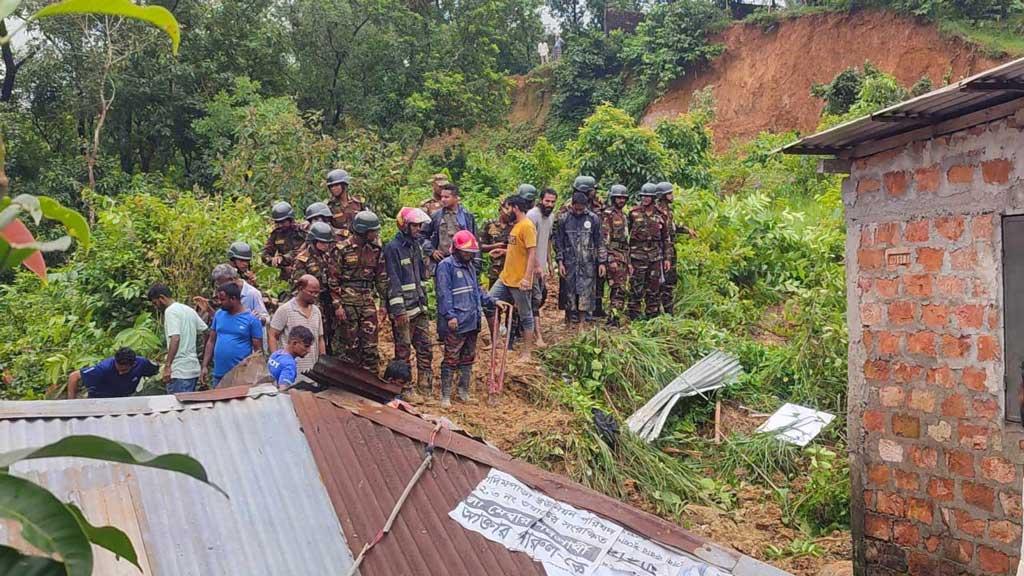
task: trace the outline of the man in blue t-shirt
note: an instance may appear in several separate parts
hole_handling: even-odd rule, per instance
[[[313,344],[313,333],[307,327],[299,325],[293,327],[288,333],[288,341],[285,347],[274,352],[268,361],[268,370],[279,388],[284,388],[294,384],[298,375],[296,358],[303,358],[308,354]]]
[[[205,347],[200,378],[205,382],[209,374],[209,365],[212,356],[213,367],[211,388],[216,388],[221,380],[230,370],[255,351],[262,350],[262,325],[259,319],[246,309],[241,302],[241,289],[236,283],[225,283],[218,287],[217,292],[220,308],[214,315]]]
[[[156,375],[159,370],[158,366],[146,358],[137,355],[131,348],[124,347],[117,350],[114,356],[105,359],[93,366],[72,372],[68,378],[67,387],[68,398],[75,399],[78,393],[80,385],[84,384],[90,398],[111,398],[131,396],[137,389],[141,378]]]

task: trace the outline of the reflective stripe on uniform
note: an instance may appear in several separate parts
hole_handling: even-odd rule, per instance
[[[404,265],[408,265],[411,264],[411,259],[409,258],[404,258],[400,260],[400,264]]]
[[[452,290],[452,294],[458,294],[472,291],[474,287],[472,286],[467,286],[458,288]]]
[[[389,304],[392,305],[396,305],[403,304],[404,302],[404,298],[400,296],[396,297],[389,300]]]
[[[416,284],[415,283],[411,283],[409,284],[405,284],[401,285],[401,290],[406,291],[410,290],[414,290],[416,288]]]

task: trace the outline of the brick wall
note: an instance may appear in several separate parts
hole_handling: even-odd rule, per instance
[[[855,161],[843,190],[848,226],[847,261],[850,337],[850,445],[853,468],[855,552],[859,574],[1016,574],[1021,534],[1022,428],[1005,421],[1000,214],[1024,212],[1024,133],[1024,112],[1014,117]],[[889,256],[907,263],[893,265]]]

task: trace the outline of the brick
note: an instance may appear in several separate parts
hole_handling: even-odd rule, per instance
[[[972,411],[975,417],[982,420],[993,421],[1001,412],[998,402],[990,397],[984,398],[975,398],[972,402]]]
[[[917,467],[927,469],[934,469],[938,460],[938,454],[936,449],[931,447],[925,446],[914,445],[910,447],[910,454],[911,460]]]
[[[893,414],[891,420],[892,431],[894,435],[906,438],[920,438],[920,422],[919,417],[901,414]]]
[[[999,542],[1007,545],[1015,543],[1021,536],[1021,527],[1011,522],[1003,520],[997,521],[990,521],[988,529],[990,538]]]
[[[962,451],[951,450],[946,452],[946,460],[947,468],[951,474],[962,477],[971,478],[975,477],[973,456],[970,453]]]
[[[920,541],[920,530],[915,524],[905,521],[896,521],[893,525],[893,542],[901,546],[916,547]]]
[[[905,499],[900,495],[879,491],[876,496],[876,505],[875,510],[880,513],[894,516],[905,517]]]
[[[945,254],[943,249],[927,247],[921,247],[916,250],[916,262],[921,266],[924,271],[931,272],[937,272],[941,270]],[[860,251],[858,251],[858,261],[860,261]]]
[[[985,307],[980,305],[964,305],[956,308],[955,315],[958,325],[962,329],[981,329],[983,324],[985,313]]]
[[[870,178],[863,178],[858,181],[856,189],[857,194],[862,194],[876,192],[880,189],[881,185],[880,181],[878,179]]]
[[[962,370],[961,377],[961,382],[968,388],[972,390],[982,392],[987,390],[987,380],[988,378],[986,368],[966,367]]]
[[[879,324],[882,322],[882,312],[883,308],[880,304],[870,303],[862,303],[860,309],[861,323],[865,326],[871,326]]]
[[[904,383],[908,383],[916,381],[923,375],[924,368],[918,365],[900,362],[897,362],[892,364],[892,376],[897,382]]]
[[[950,255],[951,269],[959,271],[975,271],[977,264],[977,254],[974,246],[968,246],[952,251]]]
[[[943,443],[950,439],[952,435],[952,427],[948,422],[943,420],[928,426],[927,431],[928,436],[937,442]]]
[[[867,410],[863,413],[862,420],[864,429],[869,432],[885,432],[885,415],[883,412],[875,410]]]
[[[1004,574],[1009,573],[1011,565],[1009,556],[1001,552],[980,544],[977,550],[978,566],[984,571],[982,572],[989,575]]]
[[[956,526],[957,530],[963,533],[976,538],[983,536],[987,525],[986,519],[976,517],[966,511],[960,510],[951,510],[956,520]]]
[[[979,279],[976,279],[973,284],[972,296],[976,299],[989,299],[991,294],[990,285],[989,283]]]
[[[885,541],[890,541],[892,537],[892,522],[884,517],[874,514],[869,513],[865,515],[865,535],[872,538]]]
[[[875,340],[875,333],[869,330],[865,330],[862,334],[862,342],[865,353],[868,357],[874,356],[874,349],[873,345]]]
[[[936,231],[941,235],[951,241],[957,241],[962,235],[965,228],[964,218],[961,216],[949,216],[935,219],[935,225]]]
[[[867,467],[867,476],[869,484],[877,486],[881,486],[887,484],[890,476],[890,470],[888,466],[880,464],[869,464]]]
[[[865,490],[863,494],[864,505],[865,509],[870,510],[875,510],[876,493],[875,491]]]
[[[916,520],[930,526],[933,520],[933,506],[932,502],[926,499],[916,498],[910,498],[907,502],[907,517],[911,519]]]
[[[896,197],[901,197],[906,193],[908,185],[908,173],[903,171],[886,172],[883,176],[883,182],[885,190],[889,196]]]
[[[922,298],[929,298],[932,294],[932,274],[910,274],[905,276],[903,280],[906,294],[912,296]]]
[[[909,407],[912,409],[928,413],[934,412],[936,404],[935,394],[932,391],[915,389],[911,391],[909,402]]]
[[[992,214],[975,216],[972,220],[972,234],[975,240],[984,241],[991,243],[994,235],[994,219]]]
[[[967,503],[990,512],[994,510],[995,494],[993,488],[972,482],[964,481],[961,486],[962,499]]]
[[[887,308],[888,312],[888,319],[890,324],[905,324],[913,322],[915,313],[916,304],[909,301],[896,301],[890,303]]]
[[[949,297],[959,297],[963,296],[966,290],[966,281],[961,278],[950,276],[939,276],[936,280],[936,288],[939,294]]]
[[[945,358],[961,358],[966,356],[970,349],[971,341],[969,337],[957,337],[943,333],[941,340],[941,356]]]
[[[947,178],[950,184],[957,185],[969,184],[972,183],[975,166],[971,165],[953,165],[947,171]]]
[[[969,564],[973,558],[974,550],[973,544],[967,541],[951,538],[947,538],[944,542],[944,556],[948,559],[963,564]]]
[[[875,295],[881,298],[886,299],[892,298],[898,296],[899,284],[900,284],[899,279],[878,278],[874,280],[872,289]]]
[[[879,331],[875,336],[878,346],[878,353],[882,355],[894,355],[899,353],[900,349],[900,343],[901,335],[899,334],[887,331]]]
[[[934,553],[939,550],[941,543],[941,539],[937,536],[931,536],[925,540],[925,546],[926,550],[930,553]]]
[[[977,338],[977,344],[978,348],[977,357],[978,361],[987,361],[998,360],[1001,355],[1000,347],[996,338],[990,335],[979,335]]]
[[[972,424],[966,421],[961,421],[958,425],[958,435],[961,446],[975,450],[986,450],[988,446],[988,440],[992,431],[988,427]]]
[[[990,330],[998,330],[1000,327],[1000,316],[998,311],[990,307],[989,306],[988,315],[988,321],[987,325]]]
[[[889,363],[883,360],[873,360],[871,361],[867,361],[864,366],[864,376],[869,380],[886,381],[889,377]]]
[[[915,473],[896,469],[894,475],[897,488],[901,490],[916,492],[920,490],[920,477]]]
[[[907,352],[910,354],[922,354],[933,357],[936,357],[936,333],[925,331],[920,331],[908,335],[907,340]]]
[[[873,249],[858,249],[858,254],[857,259],[859,267],[864,270],[875,270],[883,268],[884,258],[884,250],[871,248]]]
[[[903,446],[894,441],[886,438],[880,438],[878,444],[879,456],[884,462],[897,463],[902,462],[904,458]]]
[[[994,456],[982,458],[980,468],[982,477],[1004,484],[1016,484],[1017,470],[1014,464],[1000,457]]]
[[[983,162],[981,166],[984,182],[988,184],[1007,184],[1012,167],[1011,161],[1005,159],[996,159]]]
[[[1021,503],[1022,502],[1020,493],[1010,492],[999,492],[999,498],[1000,504],[1003,511],[1003,515],[1010,518],[1020,518],[1022,514]]]
[[[934,576],[937,572],[936,562],[929,556],[920,552],[911,551],[908,560],[908,569],[907,573],[911,576]]]
[[[937,385],[946,388],[952,388],[956,383],[956,374],[947,366],[941,366],[937,368],[930,369],[927,378],[928,383]]]
[[[929,220],[917,220],[905,224],[903,232],[903,240],[910,243],[922,242],[926,242],[930,239]]]
[[[891,408],[894,407],[898,407],[903,405],[905,394],[902,388],[895,386],[887,386],[879,389],[879,399],[882,406]]]
[[[938,190],[940,177],[940,169],[938,164],[930,166],[916,169],[914,173],[914,179],[915,187],[918,192],[935,192]]]
[[[927,326],[931,328],[943,328],[948,324],[950,315],[949,307],[938,304],[929,304],[922,307],[921,321]],[[930,293],[930,284],[929,291]]]
[[[954,393],[947,397],[941,404],[941,414],[946,417],[963,417],[967,415],[967,403],[965,398],[962,394]]]
[[[900,227],[898,222],[876,224],[873,241],[875,245],[884,247],[893,245],[899,243],[900,233]]]

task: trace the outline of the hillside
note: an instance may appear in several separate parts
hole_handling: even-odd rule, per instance
[[[908,87],[926,74],[938,87],[947,73],[955,80],[995,65],[981,50],[963,41],[942,36],[935,26],[886,12],[859,11],[855,13],[831,13],[805,16],[773,23],[770,27],[752,24],[734,24],[715,39],[725,45],[725,51],[707,70],[689,74],[675,83],[667,94],[649,106],[643,118],[643,124],[651,125],[658,120],[687,111],[693,92],[711,85],[717,106],[717,118],[713,125],[716,145],[721,150],[736,139],[745,140],[763,131],[813,130],[818,122],[823,103],[809,94],[812,84],[828,82],[843,69],[870,61]]]

